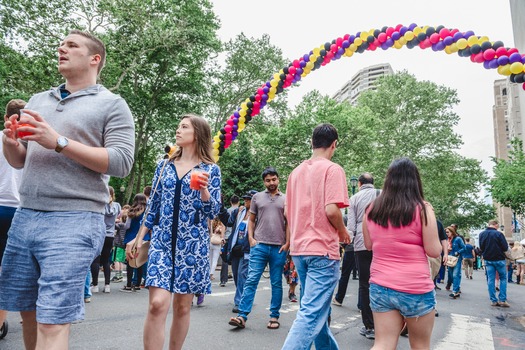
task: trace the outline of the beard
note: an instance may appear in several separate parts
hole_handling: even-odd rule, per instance
[[[275,192],[277,190],[278,186],[276,185],[271,185],[266,188],[271,192]]]

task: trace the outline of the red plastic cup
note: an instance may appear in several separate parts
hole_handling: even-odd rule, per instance
[[[199,190],[201,189],[200,176],[201,173],[204,173],[204,171],[200,169],[193,169],[191,173],[190,182],[190,188],[193,190]]]
[[[19,131],[17,128],[17,138],[22,138],[26,136],[33,135],[33,133],[29,131]],[[21,127],[29,127],[33,128],[34,127],[30,124],[26,123],[20,123],[22,124],[18,124],[18,128]]]

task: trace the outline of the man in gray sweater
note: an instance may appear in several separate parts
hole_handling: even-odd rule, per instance
[[[86,275],[93,258],[100,254],[105,235],[104,208],[108,195],[109,176],[127,177],[133,163],[134,147],[134,125],[131,113],[125,101],[96,82],[105,60],[105,46],[99,39],[87,33],[73,30],[59,46],[58,70],[66,81],[60,87],[32,96],[18,122],[14,114],[4,125],[2,141],[4,155],[12,167],[24,169],[20,191],[20,206],[14,216],[0,274],[0,309],[20,311],[23,321],[23,335],[26,348],[67,349],[70,323],[84,318],[83,289]]]

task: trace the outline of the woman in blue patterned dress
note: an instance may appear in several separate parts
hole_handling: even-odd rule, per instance
[[[149,199],[150,210],[144,221],[145,225],[137,235],[138,247],[142,246],[142,240],[147,231],[152,230],[151,242],[149,250],[146,283],[149,288],[149,306],[144,328],[144,349],[163,349],[165,324],[171,301],[173,301],[173,317],[169,340],[169,350],[181,349],[189,328],[191,303],[195,294],[211,294],[209,254],[210,239],[207,222],[218,214],[220,207],[220,193],[221,179],[220,168],[213,162],[210,125],[201,117],[193,115],[184,115],[176,132],[176,143],[178,150],[167,160],[159,162],[151,185],[154,190],[158,180],[158,186]],[[200,190],[191,190],[190,185],[190,173],[195,167],[204,171],[200,177]],[[131,247],[134,242],[130,242],[126,248],[128,258],[132,257]],[[161,170],[166,161],[161,177]]]

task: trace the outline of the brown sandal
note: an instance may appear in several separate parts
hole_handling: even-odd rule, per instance
[[[280,323],[278,321],[270,320],[268,323],[267,328],[270,329],[278,329],[280,327]]]
[[[230,318],[229,325],[231,325],[241,329],[244,329],[245,327],[245,319],[239,316],[238,317],[234,317]]]

